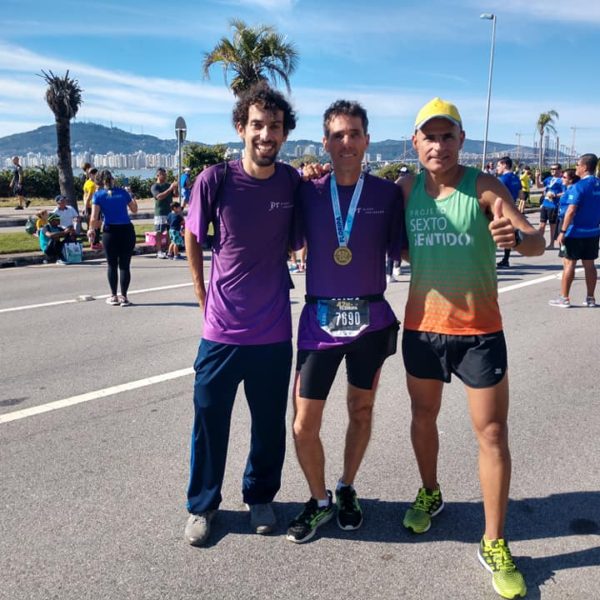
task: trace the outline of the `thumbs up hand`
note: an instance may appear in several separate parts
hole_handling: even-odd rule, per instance
[[[493,219],[489,225],[489,230],[496,245],[500,248],[513,248],[516,244],[515,229],[510,219],[503,215],[503,199],[497,196],[493,208]]]

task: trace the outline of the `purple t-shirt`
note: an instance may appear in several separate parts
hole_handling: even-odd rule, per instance
[[[385,265],[386,253],[396,260],[400,259],[404,226],[402,194],[398,185],[366,173],[364,183],[348,245],[353,254],[350,264],[343,266],[337,265],[333,258],[334,251],[339,245],[336,233],[330,191],[330,176],[303,183],[300,190],[300,207],[302,227],[307,246],[307,268],[306,283],[307,295],[322,298],[352,298],[382,294],[386,288]],[[317,317],[317,303],[307,303],[301,314],[298,335],[298,348],[307,350],[332,348],[350,343],[358,337],[334,337],[320,327]],[[387,301],[370,302],[370,325],[357,335],[386,328],[397,319]],[[338,185],[338,189],[342,218],[345,222],[355,186],[342,186]]]
[[[236,345],[259,345],[282,342],[291,339],[291,315],[289,297],[289,276],[287,268],[287,253],[290,241],[295,194],[300,179],[293,168],[277,162],[275,172],[269,179],[256,179],[245,172],[240,161],[232,161],[228,164],[226,177],[218,187],[223,172],[222,167],[212,167],[202,172],[196,180],[192,189],[186,226],[202,245],[206,240],[208,226],[214,213],[214,206],[218,188],[218,201],[216,210],[218,221],[213,242],[213,254],[205,308],[203,338],[211,341]]]

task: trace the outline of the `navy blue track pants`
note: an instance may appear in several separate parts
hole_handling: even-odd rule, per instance
[[[281,473],[285,456],[286,412],[292,357],[291,341],[266,345],[238,346],[202,340],[195,363],[194,407],[195,413],[191,444],[190,476],[187,506],[189,512],[196,514],[218,508],[222,498],[221,491],[224,476],[232,410],[238,386],[242,381],[251,416],[251,442],[242,484],[243,501],[248,504],[267,503],[272,501],[281,486]]]

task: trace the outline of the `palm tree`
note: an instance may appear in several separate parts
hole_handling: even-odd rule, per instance
[[[541,174],[544,153],[543,146],[543,142],[546,132],[551,132],[555,134],[557,133],[554,123],[559,117],[558,113],[554,110],[550,110],[540,114],[536,126],[538,132],[540,136],[539,155],[539,163],[538,167]]]
[[[43,71],[41,75],[48,85],[45,96],[46,102],[54,114],[56,124],[58,168],[60,192],[67,197],[70,204],[77,209],[77,201],[75,196],[74,181],[71,160],[70,129],[70,120],[75,117],[82,102],[82,91],[77,80],[70,78],[68,69],[64,77],[56,75],[51,71]]]
[[[229,22],[233,30],[232,40],[223,37],[211,52],[206,53],[203,62],[203,73],[205,78],[209,78],[209,68],[216,63],[222,63],[226,83],[230,70],[234,75],[229,86],[236,97],[254,84],[264,80],[271,80],[274,84],[279,79],[283,81],[289,93],[291,91],[289,77],[296,69],[298,58],[298,54],[293,44],[286,42],[284,36],[278,34],[272,26],[260,25],[256,27],[248,27],[242,20],[234,19]]]

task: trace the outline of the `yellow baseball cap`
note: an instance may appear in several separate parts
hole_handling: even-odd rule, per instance
[[[415,130],[420,130],[429,120],[436,118],[444,118],[459,126],[462,131],[462,120],[459,111],[455,105],[438,97],[431,100],[420,109],[415,120]]]

